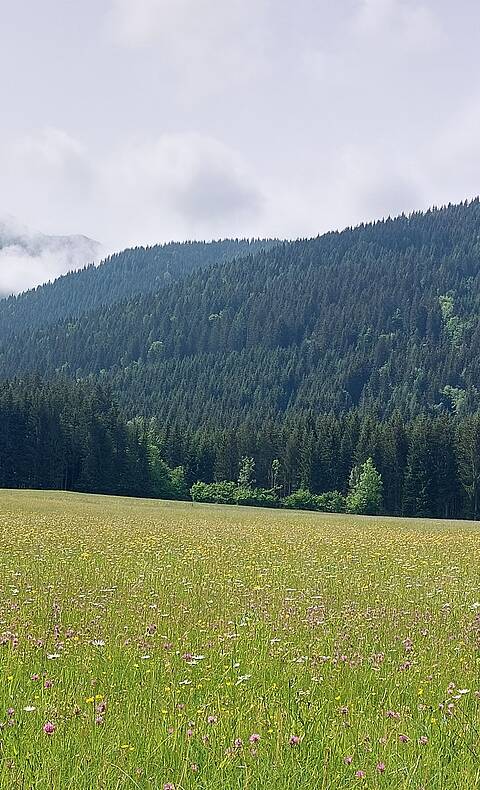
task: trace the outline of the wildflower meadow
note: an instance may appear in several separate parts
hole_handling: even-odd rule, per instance
[[[397,788],[407,790],[469,790],[480,786],[480,528],[476,523],[357,517],[54,493],[3,491],[0,495],[1,562],[0,587],[0,787],[24,790],[99,790],[103,789],[182,790]]]

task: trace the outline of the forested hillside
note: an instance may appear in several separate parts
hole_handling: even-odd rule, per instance
[[[110,384],[129,416],[154,415],[162,422],[230,427],[248,421],[261,425],[265,420],[312,413],[346,413],[353,409],[384,418],[397,412],[409,419],[424,412],[464,414],[478,408],[480,325],[480,202],[476,201],[366,225],[313,239],[283,244],[195,271],[154,293],[142,294],[123,302],[11,338],[0,345],[0,365],[4,377],[39,370],[50,375],[60,370],[74,377],[92,376]],[[92,288],[101,290],[101,270],[88,270]]]
[[[0,485],[83,490],[183,498],[199,479],[209,500],[314,507],[344,506],[362,467],[367,461],[381,478],[381,510],[392,514],[478,518],[480,511],[480,201],[474,202],[387,220],[310,240],[285,243],[255,242],[179,245],[128,251],[102,265],[62,278],[54,284],[0,304],[3,338],[0,343],[0,423]],[[243,467],[249,469],[248,484],[240,483]],[[64,318],[52,323],[55,311]]]
[[[138,294],[157,292],[197,269],[211,266],[227,260],[273,246],[277,242],[266,240],[241,240],[235,239],[207,243],[201,242],[172,243],[150,247],[136,247],[111,256],[98,266],[90,265],[83,269],[69,273],[52,282],[22,294],[0,301],[0,338],[5,339],[15,333],[28,331],[32,328],[46,326],[63,319],[80,316],[97,308],[117,303]]]

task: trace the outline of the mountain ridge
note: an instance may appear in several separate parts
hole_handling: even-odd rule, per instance
[[[333,232],[311,239],[277,243],[272,247],[196,269],[157,292],[144,293],[78,317],[18,335],[16,343],[0,343],[0,364],[4,376],[41,370],[52,376],[59,371],[75,377],[93,377],[109,384],[129,415],[144,414],[170,420],[180,415],[194,424],[277,418],[287,413],[369,411],[385,416],[399,411],[410,417],[425,411],[433,413],[477,408],[480,362],[475,351],[480,342],[480,204],[478,199]]]

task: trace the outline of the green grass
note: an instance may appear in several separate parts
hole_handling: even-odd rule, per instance
[[[1,558],[0,597],[0,722],[0,787],[54,790],[112,788],[161,789],[170,783],[178,790],[254,788],[277,789],[397,788],[439,790],[480,788],[480,527],[473,523],[364,518],[37,492],[0,492]],[[47,721],[55,725],[53,734],[43,732]],[[261,736],[257,744],[248,743],[252,734]]]

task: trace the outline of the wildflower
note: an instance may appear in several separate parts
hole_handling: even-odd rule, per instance
[[[234,742],[234,747],[237,749],[241,749],[243,746],[243,741],[241,738],[237,738]]]
[[[422,745],[426,745],[428,742],[428,737],[426,736],[421,736],[419,739],[419,743]]]
[[[289,739],[289,745],[291,746],[295,746],[299,744],[301,740],[301,738],[300,737],[296,735],[292,735]]]
[[[198,772],[199,769],[198,764],[194,763],[192,763],[190,767],[191,771],[195,773]]]
[[[410,739],[407,735],[401,734],[399,736],[399,741],[402,743],[408,743]]]
[[[260,740],[260,735],[256,733],[252,733],[254,734],[250,735],[249,740],[250,744],[257,744]]]
[[[44,724],[43,729],[44,733],[50,735],[54,733],[56,729],[55,724],[49,721]]]
[[[188,738],[193,737],[194,733],[194,730],[190,728],[186,730],[186,735]]]
[[[37,673],[35,673],[31,675],[31,680],[34,681],[38,681],[40,679],[40,675]]]
[[[207,720],[208,724],[212,725],[216,723],[217,723],[217,716],[211,715],[207,717]]]
[[[45,689],[49,689],[52,688],[53,684],[53,680],[47,678],[44,683],[44,687]]]
[[[345,756],[343,761],[345,765],[351,765],[351,764],[353,761],[353,757],[351,756]]]
[[[342,706],[340,709],[340,713],[345,716],[347,716],[349,712],[349,710],[348,706]]]
[[[388,710],[385,715],[386,715],[387,718],[396,719],[396,720],[400,719],[400,713],[392,710]]]
[[[355,773],[355,777],[359,779],[364,779],[366,776],[366,772],[363,770],[357,770]]]
[[[163,785],[163,790],[175,790],[175,785],[171,783],[167,783]]]
[[[376,768],[378,772],[383,774],[385,772],[386,768],[385,763],[381,762],[379,762],[376,767]]]
[[[101,725],[104,723],[104,719],[101,715],[97,715],[95,719],[95,724],[97,725]]]

